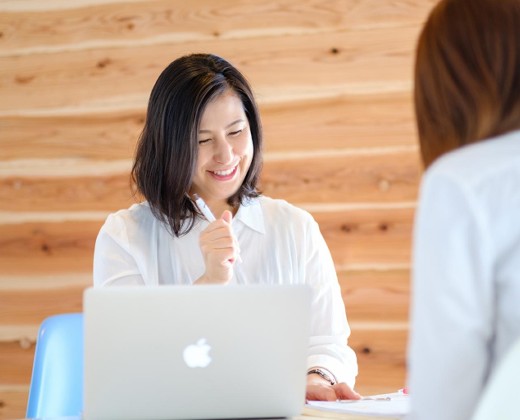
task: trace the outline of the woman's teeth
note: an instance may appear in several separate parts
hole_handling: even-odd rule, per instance
[[[234,172],[235,168],[235,167],[232,168],[228,170],[222,171],[213,171],[213,173],[219,176],[225,176],[229,175]]]

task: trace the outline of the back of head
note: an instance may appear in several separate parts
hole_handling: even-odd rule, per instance
[[[441,0],[430,14],[418,41],[415,69],[415,87],[414,96],[416,117],[423,162],[427,168],[438,156],[464,145],[476,142],[520,128],[520,0]]]

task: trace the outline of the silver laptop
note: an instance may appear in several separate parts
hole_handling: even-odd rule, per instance
[[[310,290],[304,286],[178,286],[132,287],[126,286],[86,290],[84,296],[85,349],[84,382],[84,418],[165,419],[194,419],[287,417],[300,415],[305,400],[306,364],[309,336],[310,308]]]

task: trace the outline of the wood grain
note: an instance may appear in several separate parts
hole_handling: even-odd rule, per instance
[[[28,397],[28,385],[24,385],[24,386],[0,388],[0,419],[21,419],[25,418],[26,409]]]
[[[96,176],[86,177],[78,176],[65,178],[59,177],[29,177],[19,176],[0,178],[0,211],[90,211],[94,210],[113,211],[122,208],[126,208],[135,202],[130,186],[130,179],[129,174],[119,175],[109,176]],[[54,170],[55,165],[51,165],[48,170]]]
[[[343,270],[338,273],[338,278],[342,291],[343,299],[345,303],[348,320],[353,324],[367,322],[380,323],[389,322],[404,323],[408,321],[410,298],[410,269],[403,268],[401,269],[359,270]]]
[[[31,377],[35,346],[35,341],[26,340],[21,342],[17,341],[0,342],[0,384],[22,385],[26,385],[30,383]]]
[[[360,393],[368,395],[389,392],[394,392],[401,388],[405,385],[406,377],[406,349],[408,337],[408,330],[404,329],[388,330],[353,330],[349,342],[350,346],[354,349],[358,357],[359,373],[356,383],[356,388]]]
[[[387,93],[379,93],[345,96],[327,99],[312,99],[294,102],[290,101],[262,105],[260,109],[264,131],[265,154],[267,160],[282,153],[309,151],[353,149],[363,149],[398,146],[416,146],[416,137],[409,92]],[[144,123],[145,110],[144,109],[73,115],[0,117],[0,160],[29,159],[50,159],[107,160],[132,159],[136,143]]]
[[[9,276],[38,275],[43,276],[71,273],[90,273],[92,269],[92,262],[95,240],[104,219],[55,222],[31,222],[15,224],[0,224],[0,273]],[[376,267],[383,265],[401,265],[409,263],[413,209],[384,209],[380,210],[351,210],[332,212],[314,213],[337,267],[354,266]]]
[[[331,202],[339,203],[407,201],[416,199],[420,171],[417,153],[413,150],[386,154],[366,155],[332,152],[319,156],[306,155],[295,159],[266,161],[262,172],[260,188],[265,194],[274,198],[282,198],[294,203]],[[41,168],[34,174],[39,176],[0,176],[0,211],[93,211],[97,210],[110,211],[128,207],[136,201],[130,187],[129,173],[132,162],[127,163],[128,172],[97,176],[81,176],[82,164],[68,164],[73,168],[57,167],[58,161],[53,165]],[[93,166],[87,163],[82,163],[87,172],[103,171],[103,163]],[[62,177],[53,175],[65,171],[80,171],[78,176]],[[26,164],[28,173],[34,170],[30,161]],[[53,176],[45,176],[46,171]],[[312,164],[307,160],[312,158]]]
[[[381,92],[347,95],[331,98],[283,102],[261,106],[266,148],[267,155],[291,151],[308,151],[376,148],[398,146],[417,146],[410,91],[389,93]]]
[[[146,104],[150,90],[161,71],[176,57],[195,51],[210,51],[227,58],[243,72],[255,88],[260,103],[292,99],[336,96],[351,93],[371,93],[381,91],[401,92],[410,90],[413,44],[419,29],[406,27],[397,31],[393,28],[376,28],[369,31],[345,31],[308,35],[289,35],[284,37],[284,42],[272,42],[266,38],[234,39],[227,41],[190,42],[129,48],[112,48],[10,57],[0,57],[0,84],[3,88],[0,104],[0,116],[56,113],[56,110],[108,110],[129,107],[142,109]]]
[[[366,209],[331,212],[314,212],[313,214],[327,243],[333,258],[337,266],[349,265],[378,266],[387,264],[398,265],[408,264],[410,260],[410,253],[414,208],[394,209],[384,209]]]
[[[59,313],[78,312],[82,312],[82,307],[83,290],[90,285],[88,284],[82,287],[76,285],[66,288],[42,290],[18,291],[0,291],[0,303],[2,306],[2,317],[0,326],[7,322],[9,326],[30,324],[38,325],[47,317]]]
[[[6,55],[37,50],[81,49],[108,44],[127,44],[146,41],[158,43],[164,40],[175,43],[197,40],[225,40],[238,37],[279,36],[294,33],[306,33],[325,32],[347,27],[352,28],[371,29],[383,26],[401,26],[417,25],[434,1],[401,1],[383,5],[379,0],[335,0],[309,1],[287,0],[275,2],[251,2],[231,0],[222,0],[217,3],[207,0],[196,0],[188,3],[182,0],[128,2],[122,7],[120,2],[105,1],[103,5],[84,1],[67,2],[66,7],[60,8],[56,1],[45,4],[36,0],[17,0],[0,4],[0,48]]]
[[[408,318],[409,290],[408,270],[363,270],[340,272],[339,278],[349,320],[354,324],[385,322],[406,322]],[[93,284],[88,275],[83,276],[70,274],[70,284],[63,282],[58,286],[46,288],[44,283],[38,288],[16,288],[17,281],[15,275],[12,280],[13,288],[0,290],[0,303],[2,307],[0,319],[0,328],[9,327],[11,332],[9,339],[22,340],[26,338],[35,339],[27,336],[27,326],[32,325],[34,331],[44,318],[57,313],[77,312],[82,310],[82,296],[84,289]]]
[[[399,151],[392,153],[363,154],[334,152],[326,153],[324,157],[316,153],[307,155],[305,159],[296,159],[265,162],[261,180],[261,187],[266,194],[274,198],[282,198],[293,203],[320,203],[391,202],[416,200],[420,169],[416,150],[403,152]]]
[[[0,160],[29,159],[58,159],[63,158],[83,160],[95,160],[128,159],[132,158],[138,137],[143,127],[145,110],[138,112],[117,111],[109,113],[94,114],[75,116],[76,115],[22,117],[18,116],[0,118],[0,129],[2,133],[0,140]]]
[[[42,276],[55,274],[91,272],[94,244],[103,220],[96,221],[33,223],[28,223],[0,225],[0,272],[5,276],[19,276],[29,274],[33,275],[38,274]],[[39,306],[44,304],[36,299],[29,304]],[[29,306],[22,311],[30,311]]]

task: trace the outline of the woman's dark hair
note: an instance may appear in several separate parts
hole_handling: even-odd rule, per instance
[[[415,110],[423,163],[427,168],[438,156],[464,145],[476,142],[520,128],[520,0],[441,0],[431,12],[418,40],[415,68],[415,89],[414,94]]]
[[[150,96],[145,124],[138,143],[132,173],[132,179],[138,191],[148,202],[155,217],[168,224],[175,236],[183,235],[190,231],[200,213],[188,196],[195,171],[198,154],[198,131],[201,118],[207,104],[226,90],[231,89],[240,97],[249,123],[253,144],[253,157],[250,167],[240,188],[227,202],[235,208],[245,199],[259,196],[257,186],[262,164],[262,131],[258,109],[250,86],[245,78],[235,67],[225,60],[212,54],[193,54],[178,58],[165,68],[154,85]]]

